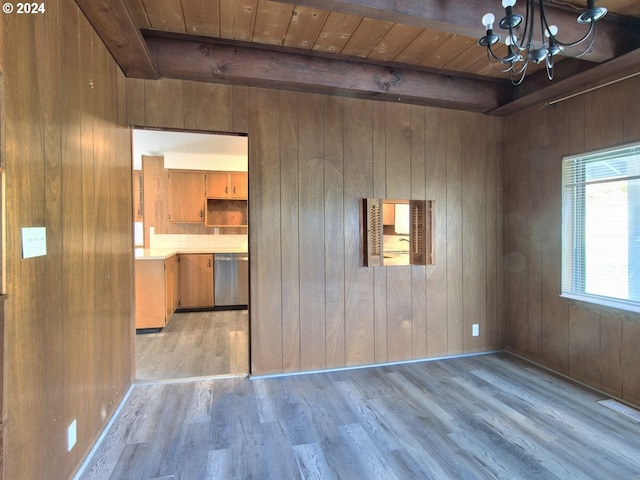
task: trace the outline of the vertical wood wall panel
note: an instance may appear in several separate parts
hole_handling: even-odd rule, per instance
[[[411,269],[411,307],[412,329],[412,358],[427,358],[427,310],[426,297],[427,293],[426,276],[426,268],[414,265]],[[416,200],[427,200],[426,193],[426,153],[427,147],[425,139],[426,134],[425,127],[425,108],[411,106],[411,163],[410,198]]]
[[[427,357],[447,355],[448,329],[448,317],[446,288],[447,282],[447,186],[444,180],[447,176],[447,158],[448,134],[452,117],[451,112],[444,112],[431,108],[426,108],[425,141],[427,148],[425,175],[426,179],[425,197],[434,201],[435,231],[435,264],[426,268],[427,282],[426,290],[427,326]]]
[[[66,81],[60,83],[62,104],[60,115],[68,120],[62,125],[61,143],[62,163],[62,202],[64,206],[62,232],[64,240],[63,267],[62,275],[66,280],[61,299],[63,309],[65,337],[69,345],[84,346],[86,325],[84,304],[83,261],[82,247],[83,243],[83,231],[77,226],[82,225],[82,133],[81,124],[82,114],[81,91],[86,85],[80,72],[80,63],[79,26],[80,14],[77,8],[69,2],[61,2],[60,18],[67,18],[67,26],[62,32],[61,64],[66,66],[68,73]],[[68,349],[63,357],[65,373],[64,379],[65,391],[69,392],[65,399],[61,425],[70,425],[75,418],[87,418],[89,407],[83,394],[83,382],[86,375],[87,363],[84,359],[84,347]],[[71,471],[80,460],[79,452],[74,452],[67,459],[66,471]],[[86,426],[80,425],[84,430]]]
[[[233,101],[232,86],[227,85],[200,83],[196,83],[195,93],[196,91],[196,129],[201,130],[208,130],[222,132],[229,132],[233,131]],[[185,113],[185,120],[192,116]]]
[[[528,131],[528,135],[536,135],[536,124],[529,128],[528,117],[518,115],[505,122],[504,136],[506,153],[505,158],[506,162],[504,174],[504,227],[505,231],[504,278],[505,294],[509,300],[506,305],[505,312],[509,320],[505,321],[509,344],[514,351],[524,354],[528,351],[529,334],[528,307],[528,245],[529,223],[527,215],[529,210],[528,179],[522,172],[529,160],[530,150],[526,141],[509,141],[508,139],[521,139],[519,132]],[[518,161],[510,161],[512,157]]]
[[[50,444],[56,448],[49,450],[49,460],[55,471],[64,471],[65,451],[62,447],[65,436],[63,430],[55,427],[63,420],[64,389],[54,387],[64,384],[64,319],[62,315],[63,307],[60,301],[63,291],[63,260],[62,211],[61,194],[62,186],[60,141],[61,129],[60,106],[61,100],[58,89],[47,88],[51,81],[60,78],[60,39],[58,35],[59,11],[55,10],[45,17],[43,28],[36,29],[36,38],[38,67],[42,69],[42,74],[37,77],[39,95],[41,99],[43,143],[45,213],[48,239],[45,271],[46,275],[47,314],[46,325],[47,351],[52,352],[47,363],[47,380],[49,396],[46,406],[47,410],[46,430],[51,432]]]
[[[345,346],[347,366],[370,364],[375,361],[375,319],[373,287],[374,269],[360,267],[360,215],[359,211],[360,199],[370,197],[373,192],[373,172],[372,159],[373,131],[372,127],[373,111],[371,102],[363,102],[353,99],[345,99],[345,128],[344,132],[345,152],[344,187],[345,271]]]
[[[466,150],[463,156],[462,171],[462,231],[463,249],[462,260],[463,264],[462,287],[463,297],[462,304],[464,351],[471,352],[482,351],[486,349],[486,313],[487,298],[488,292],[487,286],[486,243],[486,193],[487,189],[486,178],[487,162],[483,161],[486,155],[485,149]],[[469,121],[465,140],[471,144],[481,145],[485,132],[482,126]],[[472,336],[472,324],[477,324],[483,336]]]
[[[372,137],[373,147],[372,151],[373,165],[373,190],[372,197],[377,198],[388,198],[387,192],[386,165],[386,103],[373,102],[372,107]],[[374,269],[373,275],[374,315],[374,363],[388,363],[388,343],[387,292],[387,269]]]
[[[301,369],[306,370],[326,369],[325,281],[324,232],[324,199],[325,193],[323,136],[324,130],[324,112],[323,99],[320,95],[300,94],[298,103],[299,165],[298,171],[300,188],[299,195],[299,208],[300,308],[301,314],[299,318],[300,326]]]
[[[502,163],[502,142],[498,140],[500,122],[496,119],[486,120],[494,134],[489,137],[494,139],[485,143],[486,168],[485,172],[485,226],[484,237],[486,252],[485,264],[486,272],[486,282],[487,288],[486,293],[485,326],[484,330],[485,348],[496,349],[503,344],[500,340],[500,329],[502,314],[501,289],[497,290],[490,287],[494,285],[501,285],[502,263],[502,237],[497,235],[501,230],[501,223],[502,215],[501,200],[502,196],[500,171],[499,167]]]
[[[555,121],[562,125],[570,125],[571,113],[567,103],[562,103],[554,109],[555,122],[545,122],[543,135],[541,167],[542,185],[542,199],[541,208],[544,213],[541,219],[542,254],[541,265],[543,280],[541,293],[542,307],[542,354],[548,365],[564,373],[568,372],[568,345],[569,337],[567,304],[560,299],[559,294],[561,287],[561,264],[558,260],[561,256],[561,181],[562,165],[554,152],[570,151],[570,137],[565,129],[556,128]]]
[[[344,258],[344,153],[344,119],[343,100],[339,97],[326,96],[324,100],[325,119],[323,123],[324,131],[324,177],[325,181],[324,208],[324,239],[326,319],[326,368],[345,367],[344,310],[345,301]]]
[[[96,147],[93,142],[83,142],[81,153],[82,198],[85,200],[82,205],[82,231],[83,235],[82,252],[83,267],[82,272],[83,285],[89,286],[85,294],[83,315],[85,319],[85,325],[83,342],[84,356],[97,351],[95,341],[96,293],[95,289],[96,281],[96,252],[95,248],[97,231],[95,221],[95,169],[94,154]],[[94,126],[96,103],[94,95],[94,75],[92,43],[92,28],[81,20],[80,25],[80,38],[84,40],[80,44],[80,74],[82,80],[80,94],[82,107],[81,128],[81,139],[97,137]],[[88,438],[98,425],[97,408],[91,408],[100,402],[97,393],[97,389],[83,385],[87,421],[77,426],[78,436]],[[94,363],[89,363],[84,374],[97,379],[99,366]]]
[[[623,389],[622,398],[636,405],[640,405],[640,370],[637,365],[640,365],[640,350],[638,346],[640,343],[640,323],[635,319],[629,319],[622,322],[622,358],[623,383],[622,387]]]
[[[347,98],[250,88],[240,89],[225,89],[230,98],[219,100],[231,105],[234,131],[244,121],[249,138],[251,305],[251,358],[253,375],[402,361],[500,348],[502,281],[499,252],[502,244],[501,157],[502,120],[475,114],[424,107]],[[373,196],[382,198],[434,200],[436,265],[369,268],[360,266],[360,199]],[[165,128],[187,123],[199,110],[192,93],[202,89],[194,82],[173,83],[169,86],[145,86],[142,99],[138,81],[130,80],[137,106],[130,97],[126,107],[131,122],[159,108],[159,92],[182,92],[182,101],[171,108],[184,112],[185,118],[167,117]],[[471,338],[471,323],[481,323],[480,336]],[[161,116],[156,112],[145,122],[154,127]]]
[[[460,140],[466,136],[469,125],[467,125],[468,117],[464,112],[451,112],[452,121],[450,125],[451,132],[447,137],[446,208],[446,257],[442,260],[446,262],[447,273],[446,284],[447,308],[447,354],[453,355],[462,353],[464,349],[463,338],[463,293],[462,289],[463,269],[462,193],[462,161],[465,150],[464,143]],[[471,143],[470,148],[478,148]]]
[[[298,203],[299,205],[298,127],[298,102],[297,95],[281,91],[280,96],[279,116],[281,144],[280,150],[281,222],[282,302],[282,322],[286,327],[283,331],[283,371],[300,371],[300,326],[298,321],[301,317],[300,302],[300,268],[299,229],[300,221]],[[249,175],[254,178],[253,172]]]
[[[640,79],[634,78],[583,95],[547,108],[531,108],[506,118],[504,151],[505,171],[504,189],[505,215],[505,324],[509,327],[508,348],[526,357],[634,404],[640,405],[639,371],[637,351],[639,315],[567,300],[559,297],[561,270],[561,161],[564,156],[640,140],[640,99],[636,93],[640,87]]]
[[[43,469],[38,470],[38,461],[31,458],[30,450],[37,452],[49,461],[50,444],[41,433],[43,425],[48,425],[48,397],[45,387],[47,380],[47,336],[43,327],[46,323],[46,258],[39,257],[26,261],[22,261],[19,228],[25,226],[45,225],[44,198],[44,163],[41,107],[37,82],[31,81],[38,67],[35,39],[37,29],[44,27],[31,19],[17,15],[5,15],[3,28],[5,64],[13,64],[4,74],[4,155],[7,179],[7,300],[5,313],[7,376],[7,426],[5,430],[5,478],[37,478]],[[17,288],[20,281],[24,282],[25,287]],[[13,32],[10,39],[6,32]]]
[[[2,157],[6,167],[8,223],[6,329],[8,338],[7,415],[5,471],[7,478],[70,478],[88,452],[133,379],[132,277],[131,178],[130,132],[125,122],[126,88],[123,75],[73,0],[50,0],[45,15],[3,17],[2,40],[6,69],[2,124],[5,130]],[[21,258],[20,227],[43,226],[47,229],[47,256],[27,259]],[[66,451],[66,429],[74,419],[77,423],[77,443],[70,453]]]
[[[252,89],[249,93],[249,103],[259,112],[270,112],[272,115],[253,115],[249,120],[249,133],[255,138],[249,141],[249,166],[251,207],[249,213],[250,234],[249,239],[250,264],[251,324],[251,370],[263,373],[278,373],[283,371],[283,338],[288,335],[290,330],[299,328],[299,319],[294,318],[289,320],[297,325],[284,324],[282,317],[282,295],[289,293],[282,290],[282,260],[285,252],[281,252],[281,206],[280,161],[281,145],[279,139],[279,117],[272,114],[279,111],[279,96],[272,91],[261,89]]]

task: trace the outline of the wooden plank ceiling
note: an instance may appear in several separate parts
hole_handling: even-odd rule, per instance
[[[597,24],[597,38],[590,54],[579,60],[571,59],[557,63],[555,80],[549,83],[544,72],[531,67],[523,86],[515,88],[488,64],[485,50],[477,45],[477,38],[485,34],[479,18],[489,10],[500,19],[504,13],[499,0],[456,1],[426,0],[301,0],[297,2],[260,0],[76,0],[109,48],[127,76],[141,78],[167,77],[341,94],[500,114],[507,114],[537,102],[547,101],[583,88],[613,81],[640,71],[640,0],[600,0],[596,5],[608,8],[610,13]],[[579,37],[584,28],[574,20],[587,2],[557,0],[549,3],[547,14],[569,40]]]

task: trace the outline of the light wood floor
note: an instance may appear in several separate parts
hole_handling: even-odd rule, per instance
[[[248,338],[248,310],[231,310],[227,311],[175,313],[162,331],[158,333],[137,333],[136,338],[136,381],[160,380],[234,374],[247,374],[249,369]]]
[[[232,378],[178,383],[135,386],[99,448],[83,471],[81,479],[342,479],[626,479],[640,478],[640,424],[597,403],[603,396],[573,384],[503,353],[465,358],[274,378]]]

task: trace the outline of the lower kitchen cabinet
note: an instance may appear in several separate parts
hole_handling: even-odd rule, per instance
[[[179,281],[180,289],[179,308],[183,309],[198,308],[212,308],[214,305],[214,291],[213,258],[213,254],[179,254]]]
[[[179,301],[179,268],[178,255],[174,255],[165,261],[165,288],[166,296],[165,301],[166,319],[167,323],[178,307]]]
[[[153,259],[135,260],[135,288],[136,310],[136,329],[157,328],[163,328],[169,320],[177,308],[178,298],[178,284],[179,280],[178,269],[178,256],[174,255],[166,259]]]

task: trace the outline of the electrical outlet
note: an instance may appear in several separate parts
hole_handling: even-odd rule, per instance
[[[472,324],[472,336],[476,337],[479,336],[479,324]]]
[[[77,439],[77,424],[75,418],[72,423],[69,426],[67,430],[67,451],[70,452],[76,443]]]

